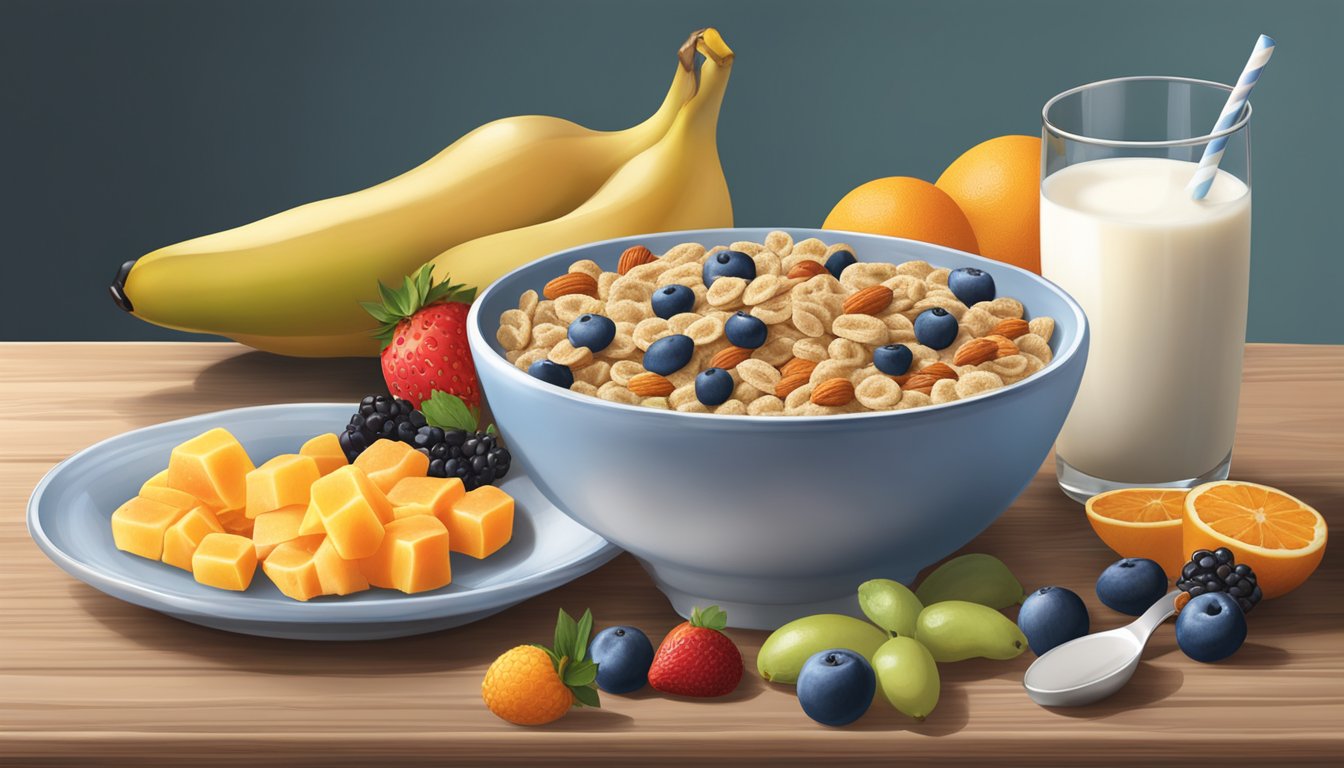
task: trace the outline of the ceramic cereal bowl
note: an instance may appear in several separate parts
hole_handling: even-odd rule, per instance
[[[800,616],[821,612],[857,613],[856,586],[876,576],[910,582],[921,569],[964,546],[1006,510],[1040,468],[1074,400],[1086,360],[1089,333],[1083,311],[1064,291],[1035,274],[958,251],[909,240],[847,232],[787,228],[796,242],[810,237],[851,244],[860,262],[925,260],[937,267],[978,267],[993,274],[1000,294],[1021,300],[1029,317],[1046,315],[1055,318],[1051,363],[1029,378],[975,398],[908,410],[820,416],[746,416],[675,412],[611,402],[543,383],[508,362],[496,338],[501,312],[515,307],[524,290],[539,290],[576,260],[589,259],[613,271],[624,248],[641,243],[657,254],[686,241],[712,246],[743,240],[762,242],[769,228],[686,231],[616,239],[559,252],[507,274],[482,293],[469,313],[468,332],[482,387],[509,448],[546,496],[575,520],[636,556],[682,616],[695,605],[719,604],[735,627],[771,629]]]

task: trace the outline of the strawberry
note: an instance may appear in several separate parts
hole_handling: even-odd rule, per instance
[[[466,320],[469,306],[475,295],[475,289],[443,282],[431,285],[432,265],[426,265],[413,276],[407,276],[402,288],[390,288],[379,283],[383,302],[362,302],[362,307],[382,324],[375,334],[382,342],[381,359],[383,375],[390,394],[408,400],[416,409],[436,390],[460,397],[468,406],[477,407],[480,403],[480,390],[466,335]]]
[[[729,638],[721,631],[726,625],[726,613],[716,605],[703,610],[698,608],[693,609],[691,618],[671,630],[659,646],[648,674],[648,682],[654,689],[667,693],[693,697],[715,697],[729,694],[737,688],[743,674],[743,662],[740,652]]]

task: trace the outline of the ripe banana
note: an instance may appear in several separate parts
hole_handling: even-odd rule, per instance
[[[599,132],[555,117],[523,116],[498,120],[475,129],[417,168],[365,190],[304,205],[240,227],[161,248],[123,267],[112,287],[113,296],[122,308],[151,323],[175,329],[222,334],[262,349],[304,356],[375,355],[379,346],[367,333],[374,323],[358,302],[377,298],[379,282],[395,284],[436,254],[477,237],[553,219],[574,209],[593,194],[622,165],[661,139],[695,90],[694,53],[704,31],[694,33],[679,52],[676,75],[660,108],[644,122],[623,131]]]
[[[556,251],[595,241],[650,232],[733,226],[731,201],[716,147],[717,118],[731,71],[733,54],[713,30],[708,30],[699,47],[708,57],[701,67],[699,89],[661,140],[620,168],[592,198],[564,217],[552,221],[483,237],[450,249],[432,260],[437,278],[482,288],[516,267]]]

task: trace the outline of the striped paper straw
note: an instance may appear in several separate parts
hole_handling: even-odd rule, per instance
[[[1250,93],[1267,64],[1275,48],[1275,42],[1271,37],[1261,34],[1249,59],[1226,103],[1213,129],[1214,133],[1227,129],[1235,124],[1246,104]],[[1210,141],[1187,188],[1194,200],[1202,200],[1207,194],[1212,184],[1225,149],[1229,136],[1222,136]]]

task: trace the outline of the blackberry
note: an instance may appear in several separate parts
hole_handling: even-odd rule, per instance
[[[421,426],[411,444],[430,459],[428,474],[435,477],[456,477],[462,480],[467,491],[483,486],[495,483],[506,475],[511,465],[511,454],[500,444],[496,435],[486,432],[472,432],[428,426]]]
[[[1210,592],[1225,592],[1236,601],[1244,613],[1249,613],[1263,597],[1254,572],[1249,565],[1236,563],[1234,554],[1228,548],[1219,548],[1213,551],[1197,549],[1183,567],[1176,583],[1177,588],[1189,594],[1191,598]]]
[[[426,425],[425,417],[406,400],[385,395],[369,395],[362,399],[357,411],[351,418],[344,431],[338,436],[340,444],[348,460],[352,461],[373,443],[380,439],[390,439],[412,444],[418,429]]]

